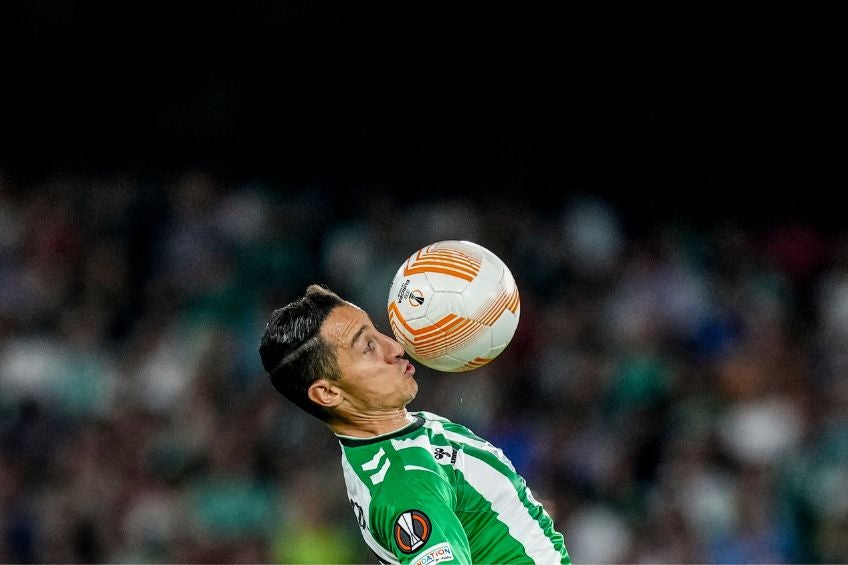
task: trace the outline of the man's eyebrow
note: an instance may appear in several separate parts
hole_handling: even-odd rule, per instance
[[[363,324],[357,331],[354,335],[350,343],[350,346],[353,347],[361,335],[367,327],[367,325]]]

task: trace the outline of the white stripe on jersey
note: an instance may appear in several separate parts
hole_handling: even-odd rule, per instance
[[[380,471],[370,476],[371,483],[375,485],[380,483],[383,481],[387,471],[391,464],[391,460],[387,459],[386,460]]]
[[[424,471],[429,472],[434,474],[442,479],[443,479],[439,474],[432,470],[427,468],[415,465],[411,465],[407,464],[409,465],[404,465],[404,469],[408,471],[418,470],[419,471]]]
[[[371,460],[361,465],[361,468],[365,471],[371,471],[376,469],[381,459],[385,453],[382,447],[379,450]]]
[[[501,521],[506,524],[511,536],[523,545],[527,554],[537,563],[560,563],[561,555],[536,521],[529,514],[510,481],[502,474],[484,461],[465,453],[464,478],[475,490],[489,502]]]
[[[385,562],[395,565],[399,565],[400,563],[395,556],[379,544],[374,538],[370,529],[370,523],[369,510],[371,502],[371,496],[368,488],[357,475],[347,460],[344,453],[344,447],[342,447],[342,465],[344,477],[348,492],[352,499],[360,505],[367,525],[361,532],[364,540],[369,547],[374,551],[378,558]]]
[[[429,451],[432,447],[429,438],[425,433],[415,438],[398,440],[394,439],[390,440],[392,445],[395,450],[401,450],[414,447],[419,447]]]
[[[487,463],[462,451],[463,461],[459,466],[467,482],[492,504],[492,508],[498,515],[499,519],[507,525],[511,535],[525,547],[525,551],[539,563],[555,562],[560,563],[561,556],[539,525],[529,514],[509,479]],[[514,471],[514,467],[499,448],[494,447],[491,443],[467,437],[456,432],[446,431],[440,420],[426,420],[424,426],[443,436],[448,440],[482,449],[492,454]],[[508,494],[508,499],[500,498],[496,506],[494,493]],[[528,489],[526,494],[531,502],[537,504]]]

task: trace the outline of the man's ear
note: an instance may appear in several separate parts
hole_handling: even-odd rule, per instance
[[[339,405],[342,400],[342,394],[340,389],[329,379],[322,378],[317,380],[311,384],[307,392],[309,399],[323,408],[333,408]]]

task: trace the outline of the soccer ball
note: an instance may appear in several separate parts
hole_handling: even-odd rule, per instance
[[[458,372],[479,368],[498,356],[510,342],[518,325],[520,310],[519,293],[511,272],[499,257],[483,247],[472,242],[451,240],[433,243],[415,252],[399,268],[393,280],[388,297],[388,316],[391,329],[408,354],[422,364],[439,371]]]

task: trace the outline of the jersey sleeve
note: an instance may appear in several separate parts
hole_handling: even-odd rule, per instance
[[[465,532],[454,510],[456,506],[456,494],[445,479],[433,472],[423,469],[417,470],[407,470],[383,490],[380,496],[372,500],[372,525],[375,536],[402,564],[417,565],[451,562],[451,564],[471,564],[469,543]]]

